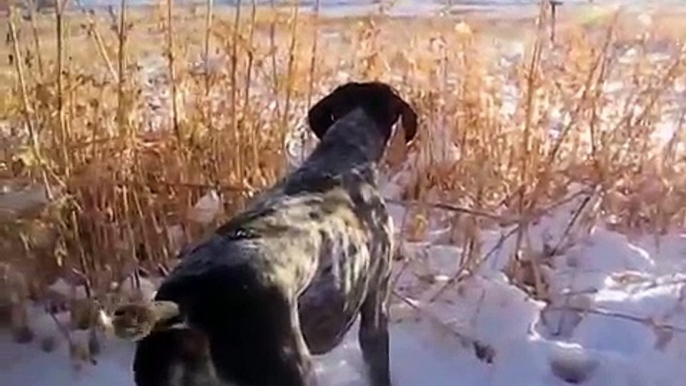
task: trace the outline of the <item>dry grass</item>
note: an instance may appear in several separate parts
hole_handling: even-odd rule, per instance
[[[302,127],[307,106],[337,84],[349,79],[378,79],[391,82],[418,107],[421,119],[420,139],[409,154],[395,141],[385,165],[389,171],[410,170],[400,199],[445,203],[441,210],[453,225],[453,242],[463,245],[465,271],[488,253],[480,248],[480,230],[500,222],[488,216],[459,215],[452,205],[492,214],[502,221],[518,221],[519,258],[527,255],[527,226],[547,208],[566,198],[572,184],[585,184],[597,193],[601,203],[591,214],[625,232],[666,232],[671,226],[684,226],[686,186],[682,125],[686,80],[682,42],[686,34],[678,15],[657,15],[651,23],[639,23],[634,15],[607,14],[592,21],[561,12],[554,45],[549,42],[549,13],[544,6],[540,18],[489,19],[473,16],[461,23],[455,18],[394,18],[382,14],[332,19],[287,8],[258,8],[245,1],[239,15],[228,9],[212,9],[212,2],[190,9],[163,2],[146,10],[128,10],[125,1],[112,13],[61,12],[36,15],[31,23],[16,16],[4,20],[3,37],[10,27],[22,33],[0,49],[0,123],[3,129],[0,178],[9,190],[31,184],[50,187],[51,204],[1,217],[2,249],[6,280],[27,287],[11,300],[42,297],[58,276],[86,286],[88,295],[100,299],[131,275],[169,269],[178,248],[165,230],[181,224],[188,241],[196,239],[284,173],[286,143],[293,128]],[[192,205],[212,188],[220,191],[225,214],[206,226],[188,220]],[[426,229],[431,206],[421,205],[412,208],[405,236],[418,239]],[[535,271],[534,292],[544,291]],[[663,120],[674,129],[667,133]]]

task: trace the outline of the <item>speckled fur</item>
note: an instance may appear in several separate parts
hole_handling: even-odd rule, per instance
[[[313,386],[317,384],[310,356],[327,353],[339,344],[357,317],[361,316],[359,342],[373,386],[390,386],[388,316],[389,281],[392,243],[392,222],[377,188],[376,164],[382,157],[394,123],[402,115],[407,141],[411,140],[416,130],[416,114],[388,85],[380,83],[350,83],[338,88],[315,105],[308,114],[310,126],[321,141],[301,167],[258,197],[244,210],[218,229],[210,238],[184,253],[183,259],[164,281],[157,293],[156,300],[169,300],[177,303],[192,333],[184,330],[154,332],[139,343],[134,362],[135,379],[138,386],[207,385],[269,386]],[[189,341],[197,340],[190,355],[184,355]],[[154,349],[173,351],[157,356]]]

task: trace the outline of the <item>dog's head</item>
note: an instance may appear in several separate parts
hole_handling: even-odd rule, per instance
[[[350,82],[338,87],[312,107],[308,114],[308,124],[318,138],[322,139],[330,127],[338,120],[357,108],[361,108],[368,116],[374,120],[384,141],[388,141],[392,133],[392,128],[400,116],[403,127],[407,144],[415,137],[417,129],[417,115],[412,107],[398,95],[396,91],[389,85],[381,82]]]

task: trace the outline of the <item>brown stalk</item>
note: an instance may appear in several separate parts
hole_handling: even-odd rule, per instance
[[[132,221],[129,202],[129,189],[125,186],[121,188],[121,194],[123,206],[123,215],[126,227],[127,236],[129,244],[130,260],[136,263],[136,267],[134,270],[134,283],[136,289],[140,289],[140,279],[138,273],[138,261],[136,252],[137,248],[137,239],[132,226]]]
[[[592,194],[584,198],[584,199],[573,213],[572,217],[565,228],[565,230],[556,244],[550,251],[550,256],[555,256],[559,251],[564,241],[570,233],[574,225],[576,224],[584,210],[595,196]]]
[[[593,309],[569,305],[563,306],[550,306],[547,310],[564,311],[573,311],[581,313],[599,315],[599,316],[623,319],[638,323],[655,328],[679,333],[686,334],[686,328],[659,322],[651,318],[646,318],[614,311],[602,309]]]
[[[667,88],[671,81],[678,75],[678,71],[680,70],[684,59],[680,54],[679,57],[674,60],[668,69],[660,79],[658,85],[652,87],[648,86],[643,92],[644,95],[647,94],[648,99],[638,116],[634,118],[627,116],[616,127],[618,130],[623,122],[628,129],[635,124],[642,122],[647,119],[649,114],[654,109],[656,104]],[[621,158],[622,153],[628,153],[632,147],[631,144],[624,149],[620,146],[610,159],[617,158]],[[634,142],[635,141],[632,136],[629,142]],[[639,152],[643,156],[645,152]],[[628,158],[628,154],[624,156]]]
[[[127,139],[130,137],[129,126],[126,120],[125,88],[126,80],[125,74],[126,68],[126,46],[128,33],[127,32],[127,0],[120,0],[120,7],[119,24],[117,32],[118,36],[118,74],[117,78],[118,82],[117,93],[117,122],[119,131],[119,135]]]
[[[312,102],[316,72],[316,64],[318,44],[319,21],[320,5],[320,0],[315,0],[313,25],[312,44],[310,60],[309,81],[307,95],[307,103],[306,108],[309,110],[311,106]],[[301,143],[301,152],[300,157],[304,160],[307,137],[303,136]]]
[[[319,21],[320,4],[320,0],[315,0],[314,11],[313,29],[313,33],[312,37],[313,41],[311,51],[310,63],[309,80],[307,99],[307,109],[311,108],[311,102],[313,94],[313,90],[314,86],[316,69],[316,63],[318,43]]]
[[[78,154],[71,151],[73,120],[76,115],[76,102],[75,98],[77,85],[72,74],[74,73],[73,68],[73,55],[71,46],[72,40],[72,32],[71,23],[68,19],[64,21],[64,32],[66,35],[64,38],[64,57],[66,58],[64,80],[65,78],[65,89],[67,101],[66,105],[67,109],[65,112],[65,130],[68,141],[66,149],[68,155],[70,170],[75,163],[79,163]],[[66,4],[67,0],[64,0],[64,4]],[[69,177],[70,172],[66,177]]]
[[[211,42],[214,12],[214,0],[206,0],[205,29],[203,58],[205,70],[205,100],[203,104],[205,108],[205,116],[210,133],[211,149],[211,155],[213,164],[211,177],[215,183],[219,184],[219,166],[218,134],[214,122],[212,104],[209,99],[212,86],[212,76],[210,72],[210,60]]]
[[[171,91],[172,113],[172,126],[180,148],[181,147],[184,139],[179,122],[178,116],[177,93],[178,95],[175,64],[174,33],[173,8],[174,4],[174,0],[167,0],[167,26],[166,30],[167,34],[167,53],[169,77]]]
[[[527,210],[526,195],[529,178],[529,157],[533,158],[531,146],[531,139],[532,123],[535,107],[534,97],[538,87],[536,83],[543,46],[541,37],[544,20],[546,2],[542,2],[539,17],[538,33],[535,41],[530,63],[527,70],[527,83],[525,105],[525,114],[524,131],[522,140],[520,174],[520,181],[522,188],[519,193],[518,207],[518,211],[521,218],[525,218]],[[521,224],[517,233],[515,252],[517,254],[521,251],[524,238],[528,224]],[[540,293],[542,286],[537,262],[533,262],[534,271],[534,275],[536,279],[536,292]],[[532,260],[537,257],[531,256]]]
[[[150,261],[151,262],[155,261],[153,252],[152,247],[154,245],[150,236],[148,229],[146,225],[146,217],[144,214],[140,201],[139,192],[135,190],[132,191],[133,199],[133,203],[135,207],[135,211],[137,216],[136,220],[140,225],[142,240],[143,251]],[[155,218],[154,214],[153,216],[149,216],[153,219]]]
[[[251,16],[249,30],[246,71],[245,90],[243,108],[247,110],[250,114],[250,92],[252,83],[254,59],[254,35],[256,23],[257,9],[256,0],[251,0]],[[252,161],[251,166],[255,169],[259,163],[259,155],[258,138],[256,127],[248,126],[249,133],[252,152]]]
[[[544,169],[537,179],[535,178],[533,194],[534,199],[529,201],[532,206],[535,202],[535,198],[540,196],[550,181],[550,176],[553,170],[557,156],[564,142],[567,138],[572,128],[576,127],[583,110],[590,101],[593,111],[593,120],[597,120],[597,112],[593,104],[589,95],[595,90],[595,94],[594,98],[598,98],[601,91],[607,66],[608,54],[609,46],[612,41],[612,32],[614,25],[614,21],[610,26],[606,35],[605,42],[601,51],[596,58],[588,73],[582,94],[571,117],[570,122],[562,129],[559,137],[548,154],[547,159],[544,164]],[[599,75],[594,83],[593,79],[600,66]],[[591,129],[591,135],[593,138],[593,129]],[[590,127],[593,128],[593,123]]]
[[[277,116],[280,112],[279,83],[276,57],[278,50],[276,43],[276,25],[278,17],[278,14],[276,10],[275,0],[270,0],[270,6],[272,14],[272,18],[270,22],[269,33],[269,46],[272,71],[273,92],[275,97],[275,101]]]
[[[596,129],[599,122],[599,112],[597,107],[597,103],[591,103],[591,121],[589,126],[591,139],[591,154],[597,174],[598,181],[604,181],[603,185],[608,186],[611,180],[608,176],[603,166],[607,164],[607,160],[602,160],[598,158],[602,156],[600,149],[605,146],[599,137]],[[608,56],[610,45],[614,39],[614,34],[617,22],[618,14],[615,15],[606,32],[605,44],[600,54],[600,67],[599,74],[595,83],[595,92],[591,102],[597,101],[600,99],[605,78],[609,65],[610,57]],[[629,107],[629,102],[625,106],[625,112]]]
[[[231,125],[234,138],[234,142],[232,146],[236,153],[234,168],[239,185],[244,184],[242,146],[237,116],[238,112],[238,98],[237,94],[238,88],[237,80],[238,62],[238,54],[239,34],[242,0],[237,0],[235,7],[235,12],[233,26],[233,30],[231,54],[231,84]]]
[[[34,111],[29,99],[27,89],[23,65],[23,60],[14,21],[14,7],[10,7],[10,14],[8,18],[8,24],[9,30],[12,40],[12,46],[14,57],[15,68],[20,88],[22,104],[22,112],[29,135],[30,146],[32,155],[39,163],[42,180],[48,199],[52,201],[53,195],[52,190],[48,181],[46,170],[46,165],[42,155],[40,149],[32,115]]]
[[[286,91],[284,107],[282,118],[282,122],[280,144],[282,147],[282,154],[286,155],[286,135],[288,131],[288,118],[289,114],[293,88],[293,80],[295,68],[295,52],[297,41],[297,30],[299,11],[299,7],[295,2],[293,5],[293,13],[291,23],[291,39],[289,47],[287,70]]]
[[[44,67],[42,54],[41,43],[36,22],[36,5],[35,0],[29,0],[28,8],[29,12],[30,22],[36,55],[37,59],[39,74],[42,80],[44,75]]]
[[[92,14],[87,15],[89,19],[88,28],[89,32],[94,42],[99,54],[108,70],[113,80],[118,80],[118,75],[116,71],[108,54],[101,36],[97,27],[96,20],[94,19]]]
[[[399,200],[390,198],[386,198],[385,201],[396,204],[407,206],[414,206],[431,207],[454,212],[472,215],[475,216],[488,218],[499,222],[503,224],[507,222],[512,221],[485,211],[471,209],[450,204],[433,202],[412,200]]]
[[[206,0],[206,12],[205,25],[204,48],[205,74],[205,96],[209,96],[211,85],[211,81],[209,64],[211,41],[211,32],[212,30],[213,18],[214,0]],[[210,123],[210,127],[212,127],[211,120],[211,114],[209,114]]]
[[[62,165],[66,177],[70,175],[70,165],[68,149],[69,147],[69,141],[66,124],[64,96],[64,30],[63,10],[67,0],[55,0],[56,12],[56,29],[57,51],[57,98],[58,120],[58,130],[59,136],[57,146],[61,149]]]
[[[564,4],[562,1],[558,0],[549,0],[549,1],[551,8],[551,31],[550,40],[554,43],[555,41],[557,26],[556,27],[557,11],[557,7]]]
[[[407,223],[409,215],[409,211],[405,211],[403,214],[402,221],[401,221],[399,234],[397,238],[398,240],[398,244],[395,249],[394,254],[399,255],[405,241],[405,235],[407,227]],[[396,284],[400,279],[405,270],[410,266],[411,260],[404,256],[400,256],[403,262],[401,267],[395,276],[391,281],[391,288],[396,288]]]
[[[92,271],[89,266],[83,245],[82,240],[80,236],[80,229],[77,217],[77,212],[78,208],[71,211],[70,218],[72,228],[75,235],[74,240],[77,248],[79,259],[80,268],[83,275],[81,277],[85,279],[86,295],[90,298],[92,294],[90,282],[92,282],[90,274],[92,274]]]

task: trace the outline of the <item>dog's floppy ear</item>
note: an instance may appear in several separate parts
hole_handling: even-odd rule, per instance
[[[400,112],[401,120],[403,128],[405,135],[405,140],[406,144],[412,141],[416,135],[417,131],[418,122],[418,118],[416,113],[412,107],[400,97],[397,96],[399,102],[400,108]]]
[[[337,107],[344,103],[347,96],[351,90],[352,84],[347,84],[338,87],[328,95],[318,101],[315,105],[311,107],[308,113],[308,123],[311,129],[317,137],[321,140],[328,130],[331,127],[338,117],[335,117],[336,106]]]

